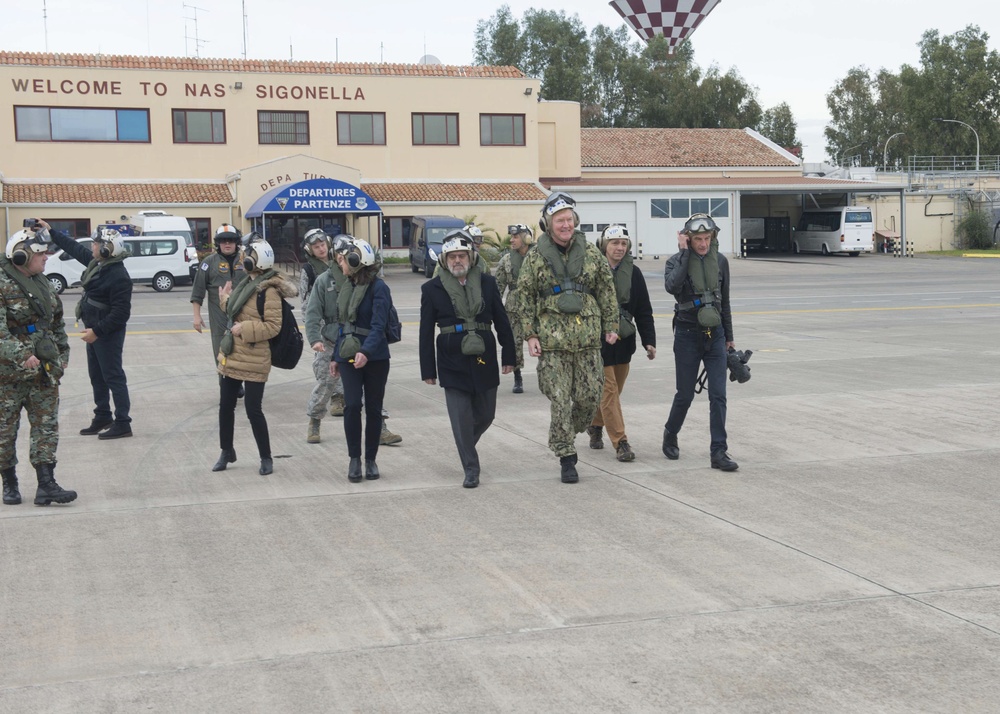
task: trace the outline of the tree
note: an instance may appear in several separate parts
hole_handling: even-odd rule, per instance
[[[522,66],[524,57],[521,39],[520,25],[513,19],[509,6],[505,4],[501,6],[490,20],[481,20],[477,22],[475,33],[474,61],[477,65],[490,66]]]
[[[736,69],[732,68],[722,75],[717,66],[713,65],[709,69],[699,88],[704,98],[701,103],[704,112],[700,126],[711,128],[737,128],[758,126],[762,117],[762,111],[756,97],[756,88],[746,83]]]
[[[590,39],[591,51],[590,92],[591,104],[585,105],[582,124],[589,127],[622,127],[635,126],[639,118],[636,111],[640,100],[641,89],[646,71],[640,58],[638,44],[632,42],[627,28],[623,25],[613,32],[604,25],[598,25],[591,33]]]
[[[764,111],[757,131],[776,144],[797,155],[801,155],[801,141],[797,135],[797,125],[790,107],[785,101]]]

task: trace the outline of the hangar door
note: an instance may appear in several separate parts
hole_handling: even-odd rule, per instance
[[[624,225],[633,237],[632,244],[632,257],[638,257],[638,247],[635,239],[637,226],[636,221],[636,205],[631,202],[587,202],[579,201],[578,206],[581,222],[580,229],[586,236],[589,242],[596,244],[602,232],[607,225],[612,224]]]

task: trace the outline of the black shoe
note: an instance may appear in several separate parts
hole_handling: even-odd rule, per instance
[[[17,505],[23,502],[19,490],[19,485],[14,466],[2,471],[3,495],[2,500],[4,505]]]
[[[577,462],[577,455],[573,454],[569,456],[560,457],[561,469],[561,481],[564,483],[577,483],[579,479],[578,473],[575,465]]]
[[[226,470],[228,464],[236,461],[237,459],[236,453],[234,449],[223,449],[217,462],[213,466],[211,470],[217,472]]]
[[[679,450],[677,438],[677,435],[670,433],[665,427],[663,435],[662,450],[667,459],[674,460],[679,459]]]
[[[243,384],[241,383],[238,390],[237,394],[237,398],[240,399],[244,397],[245,395],[245,390]]]
[[[273,473],[273,462],[272,458],[262,458],[260,463],[259,474],[262,475],[268,475]]]
[[[44,464],[36,467],[38,486],[34,501],[35,505],[47,506],[54,502],[62,504],[74,501],[77,497],[77,492],[61,488],[55,481],[53,472],[54,464]]]
[[[479,483],[479,472],[470,472],[465,474],[465,479],[463,483],[463,488],[474,488],[478,487]]]
[[[133,434],[129,423],[119,422],[114,422],[110,428],[98,434],[98,438],[102,440],[114,439],[132,437]]]
[[[380,478],[380,473],[377,465],[375,461],[366,459],[365,464],[365,479],[370,480],[376,480]]]
[[[715,469],[720,469],[729,472],[736,471],[738,468],[738,464],[729,457],[725,450],[715,451],[711,456],[711,467]]]
[[[516,394],[520,394],[524,392],[522,378],[519,370],[515,370],[514,375],[514,384],[512,392]]]
[[[89,427],[80,430],[80,435],[93,435],[97,434],[114,423],[112,419],[102,419],[94,418]]]
[[[362,476],[361,461],[360,457],[351,457],[349,465],[348,476],[348,480],[353,483],[358,483],[362,481]]]

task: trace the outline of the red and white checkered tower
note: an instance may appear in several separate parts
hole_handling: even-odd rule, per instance
[[[647,42],[657,35],[662,35],[667,39],[669,46],[668,52],[672,54],[676,46],[693,32],[721,0],[612,0],[608,3],[628,22],[639,35]]]

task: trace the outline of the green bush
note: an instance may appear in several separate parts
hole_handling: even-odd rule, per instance
[[[991,216],[985,212],[974,210],[965,215],[959,222],[956,228],[956,233],[961,247],[973,249],[984,249],[992,247],[992,225]]]

